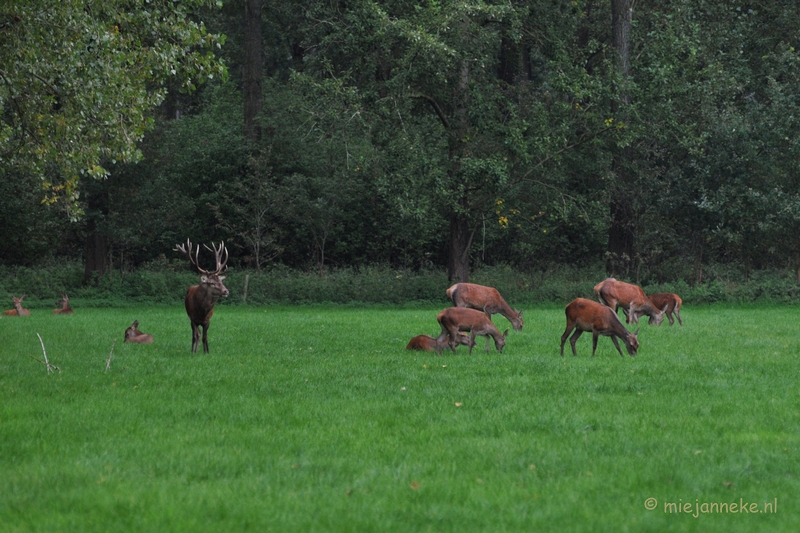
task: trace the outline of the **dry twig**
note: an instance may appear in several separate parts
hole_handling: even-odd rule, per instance
[[[115,345],[117,339],[115,338],[112,344],[112,347],[108,358],[106,363],[105,372],[109,371],[112,357],[113,356],[113,352]]]
[[[39,339],[42,347],[44,357],[44,361],[38,359],[30,355],[30,357],[38,361],[46,366],[48,373],[52,373],[56,370],[61,374],[61,370],[58,366],[50,364],[48,359],[46,353],[45,347],[42,339],[39,333],[36,334]]]

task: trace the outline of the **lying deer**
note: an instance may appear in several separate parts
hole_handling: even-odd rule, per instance
[[[73,310],[69,304],[69,299],[66,293],[64,293],[59,301],[56,302],[56,306],[62,306],[53,310],[53,314],[73,314]]]
[[[139,320],[133,322],[133,323],[130,327],[126,329],[125,334],[124,342],[129,342],[143,344],[149,344],[154,342],[153,338],[150,334],[146,334],[138,330]]]
[[[436,345],[438,340],[428,335],[420,335],[412,338],[409,342],[406,347],[407,350],[431,351],[441,351],[441,347]],[[470,345],[470,338],[466,333],[459,332],[458,341],[457,345]]]
[[[436,340],[437,355],[447,343],[455,354],[459,340],[459,332],[470,331],[469,348],[470,355],[475,343],[475,337],[479,335],[487,337],[486,352],[490,350],[489,337],[493,339],[498,352],[502,353],[508,329],[501,335],[496,327],[485,313],[471,308],[453,307],[444,310],[436,317],[443,330]]]
[[[577,356],[576,347],[576,342],[583,332],[591,331],[593,336],[593,343],[592,356],[595,355],[599,335],[610,336],[619,353],[623,357],[617,338],[621,338],[625,344],[628,352],[631,356],[635,356],[639,346],[637,337],[639,330],[634,333],[630,333],[621,322],[615,311],[611,308],[588,299],[577,298],[565,307],[566,321],[566,328],[561,338],[561,354],[563,358],[564,345],[568,336],[574,328],[575,332],[570,339],[570,344],[574,355]]]
[[[22,296],[18,298],[13,295],[10,295],[12,299],[13,303],[14,309],[5,311],[2,314],[6,316],[30,316],[30,311],[22,307],[22,302],[25,297],[24,293]]]

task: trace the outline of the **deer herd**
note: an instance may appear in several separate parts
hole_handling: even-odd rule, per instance
[[[639,347],[638,328],[632,333],[624,326],[617,313],[621,308],[628,324],[637,324],[641,316],[648,315],[650,325],[660,325],[666,316],[672,326],[676,317],[679,324],[684,325],[680,316],[682,301],[678,294],[664,293],[647,295],[640,286],[608,278],[593,287],[598,302],[584,298],[576,298],[565,307],[566,327],[561,337],[560,356],[564,356],[564,346],[568,337],[573,354],[577,357],[576,342],[583,332],[592,332],[592,356],[595,355],[599,336],[609,336],[622,357],[618,339],[622,340],[629,355],[636,356]],[[441,330],[439,336],[420,335],[412,338],[406,346],[408,350],[434,351],[439,355],[448,346],[455,354],[459,345],[466,345],[470,355],[478,336],[486,336],[486,351],[490,351],[492,340],[497,351],[502,353],[508,333],[507,328],[502,334],[490,318],[495,314],[500,314],[508,320],[516,332],[523,328],[523,311],[510,307],[496,288],[469,283],[456,283],[445,291],[453,306],[439,312],[436,318]],[[200,245],[195,248],[188,238],[186,243],[177,245],[174,250],[186,256],[200,275],[200,283],[189,287],[185,297],[185,308],[192,327],[192,353],[197,352],[202,337],[203,352],[208,354],[208,330],[216,302],[221,298],[227,298],[230,292],[223,283],[225,276],[220,275],[227,269],[228,253],[224,243],[203,247],[215,255],[215,270],[205,270],[199,266]],[[155,341],[152,336],[138,330],[139,323],[136,319],[124,332],[124,342],[149,345]],[[14,309],[3,311],[2,316],[30,316],[30,311],[22,306],[25,294],[19,297],[10,294]],[[74,314],[65,292],[51,313],[61,315]]]
[[[594,286],[594,292],[599,302],[583,298],[574,299],[565,309],[566,327],[561,339],[561,357],[568,336],[573,354],[577,356],[576,343],[583,332],[591,332],[593,339],[592,357],[595,355],[598,340],[600,335],[610,337],[618,352],[623,355],[617,339],[622,340],[629,354],[635,357],[639,347],[638,335],[639,329],[632,333],[625,327],[616,313],[621,308],[628,324],[638,323],[640,317],[647,314],[650,325],[661,325],[666,314],[671,326],[674,322],[673,313],[681,326],[680,308],[683,300],[676,294],[666,293],[646,295],[641,287],[609,278]],[[496,350],[501,353],[506,343],[507,330],[501,334],[490,318],[494,314],[501,314],[511,323],[515,331],[521,331],[523,324],[523,312],[510,307],[495,288],[468,283],[457,283],[445,291],[454,306],[441,311],[436,318],[442,329],[438,337],[423,335],[412,338],[406,347],[410,350],[436,351],[438,355],[447,346],[455,353],[458,345],[468,345],[470,355],[477,336],[487,336],[486,351],[490,350],[490,337],[494,342]]]

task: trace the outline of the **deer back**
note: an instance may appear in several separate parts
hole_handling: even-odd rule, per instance
[[[523,325],[522,312],[512,308],[508,304],[496,288],[469,283],[457,283],[446,290],[446,294],[450,299],[455,307],[466,307],[479,310],[484,312],[490,316],[497,313],[501,314],[512,323],[515,331],[521,330]]]

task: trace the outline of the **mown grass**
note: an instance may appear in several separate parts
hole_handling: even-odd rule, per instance
[[[597,356],[591,359],[591,336],[585,333],[578,343],[578,357],[557,355],[565,321],[562,306],[526,309],[524,330],[510,333],[504,353],[484,352],[482,340],[470,357],[463,346],[456,355],[406,352],[405,344],[414,334],[437,334],[436,308],[343,307],[220,307],[212,321],[209,355],[191,354],[189,323],[181,307],[144,307],[121,309],[77,309],[74,316],[54,316],[36,309],[29,318],[0,318],[0,531],[327,531],[799,531],[796,494],[800,493],[800,393],[797,388],[800,309],[792,307],[685,307],[685,326],[642,327],[639,357],[619,356],[608,338],[600,338]],[[664,513],[664,503],[775,502],[779,504],[775,513]],[[122,332],[134,319],[157,340],[153,345],[122,345]],[[37,332],[42,335],[49,359],[63,371],[52,375],[29,356],[42,358]],[[644,509],[647,497],[659,500],[654,511]],[[104,366],[116,338],[110,372]],[[503,330],[510,324],[497,315],[494,320]]]

